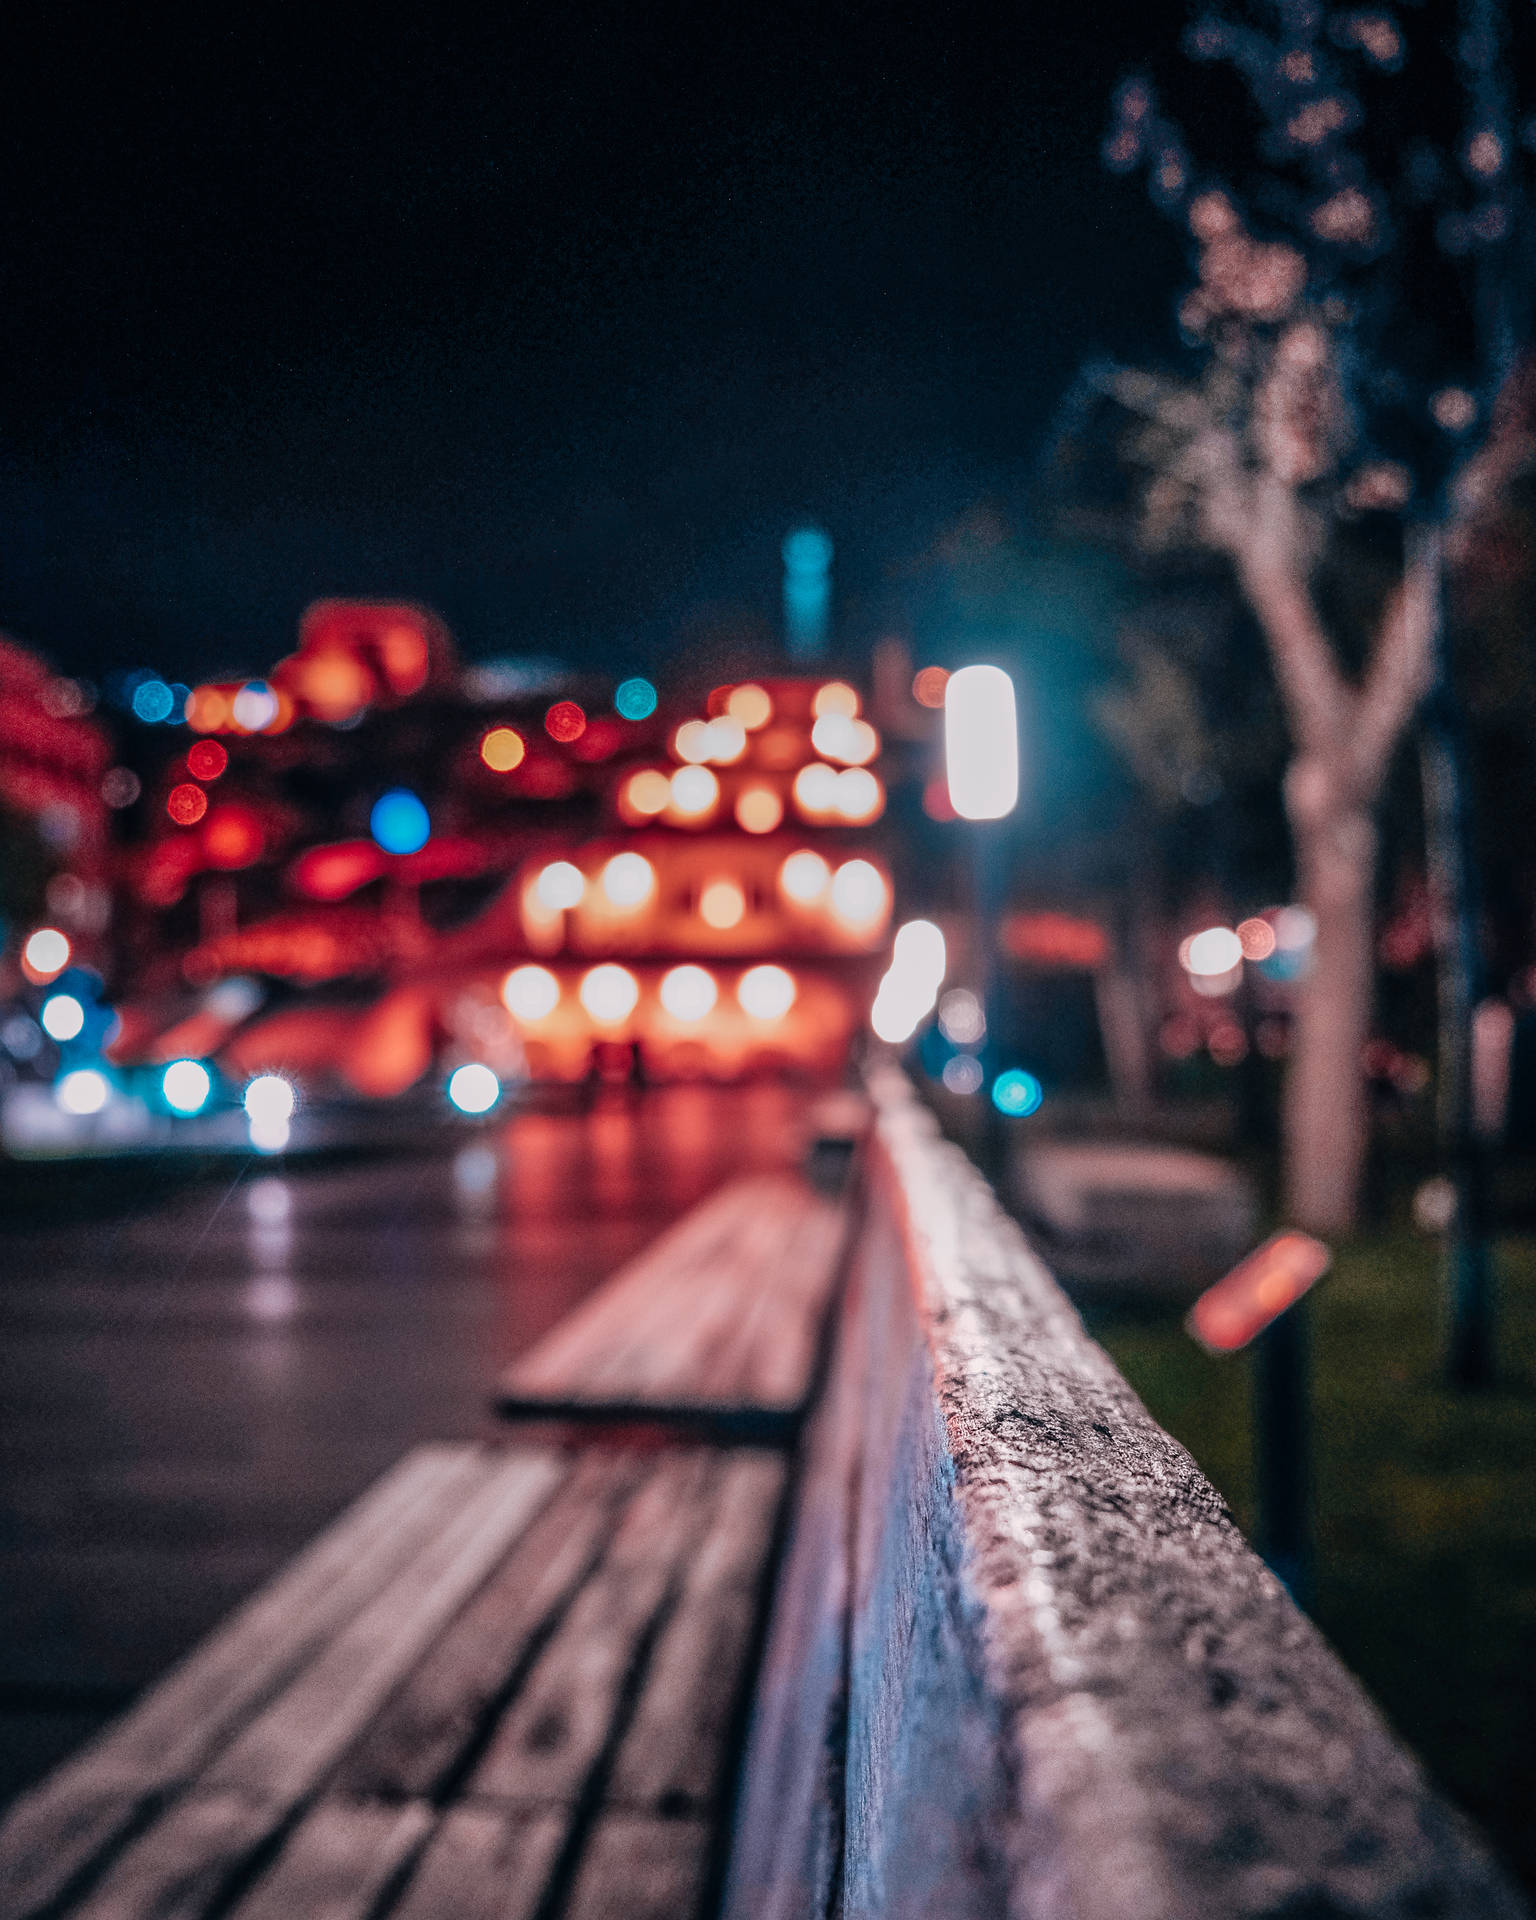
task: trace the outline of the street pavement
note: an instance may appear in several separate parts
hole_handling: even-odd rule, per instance
[[[776,1084],[601,1094],[588,1110],[529,1110],[411,1154],[302,1166],[253,1159],[214,1181],[105,1217],[0,1228],[0,1801],[55,1763],[191,1646],[413,1443],[493,1431],[484,1409],[499,1371],[668,1223],[729,1176],[787,1164],[797,1152],[801,1097]]]

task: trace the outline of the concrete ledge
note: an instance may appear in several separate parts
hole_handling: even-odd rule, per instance
[[[1189,1920],[1193,1916],[1514,1916],[1527,1909],[1460,1818],[1438,1800],[1350,1675],[1238,1534],[1220,1499],[1186,1453],[1152,1421],[968,1162],[944,1141],[900,1074],[885,1070],[871,1083],[876,1110],[861,1232],[825,1399],[808,1433],[798,1520],[784,1566],[751,1740],[727,1911],[733,1915],[1010,1915],[1052,1920]]]

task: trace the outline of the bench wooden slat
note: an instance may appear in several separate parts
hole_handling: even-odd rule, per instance
[[[276,1860],[232,1911],[231,1920],[367,1920],[384,1888],[424,1843],[436,1821],[436,1809],[420,1799],[393,1803],[327,1796],[301,1821]]]
[[[227,1792],[207,1794],[194,1792],[183,1797],[145,1834],[123,1852],[81,1905],[69,1909],[73,1920],[200,1920],[242,1863],[274,1828],[270,1808],[239,1793]]]
[[[597,1827],[583,1858],[563,1920],[693,1920],[699,1912],[710,1854],[711,1833],[708,1823],[696,1820],[662,1820],[619,1813],[606,1816]]]
[[[789,1466],[781,1454],[744,1452],[731,1458],[718,1482],[707,1532],[688,1562],[682,1593],[654,1651],[635,1712],[621,1744],[607,1790],[608,1803],[634,1810],[709,1813],[719,1796],[727,1743],[760,1608],[764,1603],[763,1579]]]
[[[787,1414],[801,1405],[808,1389],[823,1316],[832,1288],[843,1229],[843,1209],[795,1177],[776,1175],[741,1180],[722,1190],[612,1279],[502,1377],[503,1410],[614,1408],[719,1409],[738,1405]]]
[[[243,1605],[130,1712],[15,1804],[0,1827],[0,1913],[19,1918],[46,1906],[129,1825],[151,1797],[187,1780],[225,1738],[345,1620],[357,1611],[448,1517],[459,1491],[490,1472],[491,1460],[480,1448],[435,1445],[418,1448],[396,1465],[276,1579]]]
[[[231,1787],[266,1797],[277,1804],[293,1805],[322,1778],[545,1503],[567,1470],[557,1455],[519,1451],[497,1457],[489,1477],[458,1506],[445,1526],[375,1598],[345,1625],[317,1657],[216,1759],[204,1777],[209,1788]]]
[[[664,1456],[628,1506],[604,1562],[577,1597],[497,1729],[470,1781],[470,1793],[518,1804],[573,1803],[609,1739],[619,1699],[646,1634],[679,1575],[680,1566],[700,1528],[715,1463],[707,1456],[691,1452]]]
[[[618,1505],[633,1489],[642,1471],[632,1455],[604,1451],[582,1460],[510,1554],[382,1711],[341,1766],[335,1785],[348,1792],[396,1797],[433,1794],[470,1743],[490,1705],[524,1657],[529,1641],[565,1608],[613,1533]]]
[[[539,1907],[567,1831],[566,1813],[463,1805],[448,1810],[389,1920],[530,1920]]]

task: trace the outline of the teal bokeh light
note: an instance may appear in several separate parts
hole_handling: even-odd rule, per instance
[[[1043,1089],[1035,1076],[1022,1069],[1010,1069],[997,1076],[992,1087],[992,1100],[998,1111],[1011,1117],[1024,1117],[1038,1110],[1043,1100]]]
[[[639,721],[650,717],[657,709],[658,699],[656,688],[645,678],[636,675],[620,683],[615,695],[615,708],[622,718],[631,721]]]
[[[412,853],[420,849],[430,837],[430,820],[426,807],[416,794],[407,789],[399,788],[385,792],[375,804],[370,815],[370,832],[383,851],[399,855]]]

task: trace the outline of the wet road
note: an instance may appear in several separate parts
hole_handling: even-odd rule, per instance
[[[113,1218],[0,1231],[0,1800],[53,1764],[189,1647],[413,1443],[487,1430],[486,1399],[499,1370],[678,1214],[731,1174],[782,1164],[797,1152],[798,1095],[776,1085],[604,1095],[589,1112],[527,1112],[419,1155],[285,1168],[253,1160],[234,1177]]]

